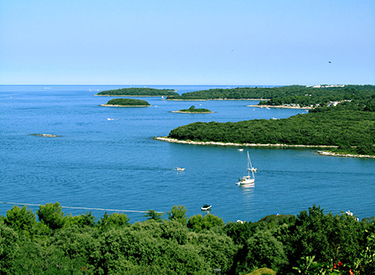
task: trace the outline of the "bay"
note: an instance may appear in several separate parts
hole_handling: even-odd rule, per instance
[[[165,136],[176,127],[198,121],[208,122],[212,121],[223,122],[256,119],[286,118],[306,111],[302,110],[253,108],[245,106],[259,103],[254,101],[166,101],[159,97],[133,97],[147,100],[152,106],[148,108],[111,108],[98,106],[113,98],[93,96],[100,91],[126,87],[130,85],[94,85],[10,86],[2,85],[0,89],[0,184],[1,188],[0,201],[39,204],[59,202],[63,206],[144,211],[150,209],[166,213],[175,205],[185,205],[188,216],[202,214],[200,208],[204,203],[212,204],[212,213],[223,218],[225,222],[239,220],[256,221],[269,214],[297,214],[315,204],[334,213],[350,210],[360,218],[374,216],[375,176],[375,159],[366,159],[319,156],[314,149],[283,149],[247,148],[241,153],[237,147],[205,146],[176,144],[153,140],[153,136]],[[255,188],[241,188],[234,184],[246,173],[247,149],[251,154],[253,164],[257,169]],[[191,86],[179,85],[149,86],[155,88],[174,88],[180,93],[211,88],[226,88],[229,86]],[[210,109],[214,114],[180,114],[171,112],[192,106]],[[131,222],[144,220],[143,213],[128,212]],[[63,208],[64,213],[81,214],[87,210]],[[14,206],[10,204],[0,204],[0,216]],[[36,136],[31,134],[53,134],[59,136],[54,138]],[[104,211],[94,210],[93,214],[98,218],[103,217]],[[176,171],[176,167],[185,167],[185,172]],[[37,206],[29,206],[35,213]]]

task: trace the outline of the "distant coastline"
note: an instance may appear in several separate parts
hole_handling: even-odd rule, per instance
[[[111,97],[162,97],[162,98],[167,96],[165,95],[105,95],[107,94],[101,95],[97,94],[93,96]]]
[[[233,101],[257,101],[264,100],[268,100],[270,99],[249,98],[237,99],[219,98],[201,99],[183,99],[167,98],[167,100],[176,101],[208,101],[215,100],[228,101],[226,100]]]
[[[260,108],[276,108],[283,109],[281,108],[288,109],[304,109],[308,110],[309,109],[313,109],[313,107],[304,107],[296,106],[280,105],[247,105],[247,107]]]

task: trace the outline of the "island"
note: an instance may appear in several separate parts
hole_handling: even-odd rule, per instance
[[[312,109],[317,107],[334,106],[345,102],[358,101],[365,101],[375,98],[375,85],[320,85],[312,86],[290,85],[292,86],[268,87],[240,87],[229,89],[210,89],[184,93],[180,95],[172,95],[167,97],[167,100],[259,100],[258,107],[295,108]]]
[[[124,88],[120,89],[103,91],[98,93],[96,96],[178,96],[178,93],[174,91],[176,90],[170,89],[164,89],[144,88],[137,88],[134,87],[130,88]]]
[[[109,107],[147,107],[151,106],[148,102],[144,100],[133,99],[121,98],[117,98],[119,99],[114,99],[110,100],[105,104],[100,105],[100,106]]]
[[[194,114],[201,113],[205,114],[209,113],[213,113],[213,112],[207,109],[203,108],[195,108],[195,106],[193,105],[188,109],[182,109],[178,111],[171,111],[174,113],[187,113]]]
[[[208,123],[204,122],[197,122],[182,126],[171,130],[168,136],[160,139],[171,142],[178,142],[200,144],[209,144],[243,146],[269,146],[331,148],[328,153],[326,150],[319,153],[326,155],[359,156],[375,156],[375,98],[369,98],[365,99],[360,98],[333,106],[327,106],[315,108],[306,113],[297,115],[284,119],[258,119],[245,121],[221,123],[212,121]]]

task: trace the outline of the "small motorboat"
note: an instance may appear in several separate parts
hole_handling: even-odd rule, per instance
[[[179,171],[184,171],[185,169],[186,168],[177,167],[176,170]]]
[[[201,209],[203,211],[210,211],[212,206],[213,205],[211,205],[206,204],[202,206]]]

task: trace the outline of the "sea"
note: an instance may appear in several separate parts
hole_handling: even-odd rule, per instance
[[[161,97],[133,97],[148,101],[153,107],[141,108],[119,108],[98,106],[115,97],[95,96],[99,91],[130,87],[171,88],[180,93],[217,88],[233,88],[247,85],[145,85],[0,85],[0,215],[4,215],[13,207],[27,205],[35,214],[40,205],[59,202],[65,215],[78,215],[90,212],[98,219],[115,211],[126,213],[132,223],[146,219],[144,211],[154,210],[163,214],[162,218],[168,219],[168,213],[175,204],[186,207],[188,217],[195,215],[207,215],[200,208],[205,204],[212,205],[211,213],[221,218],[226,222],[247,221],[255,222],[268,215],[275,214],[291,214],[296,215],[314,205],[320,206],[327,213],[339,214],[349,210],[360,219],[375,216],[375,159],[323,156],[318,154],[316,149],[301,148],[297,149],[177,144],[154,140],[154,136],[167,136],[173,128],[195,122],[232,122],[257,119],[280,119],[307,113],[306,110],[254,108],[247,105],[258,104],[257,100],[168,101]],[[247,151],[249,151],[253,166],[257,168],[254,187],[246,188],[237,186],[238,179],[246,174],[247,162]],[[193,105],[197,108],[206,108],[214,112],[210,114],[184,114],[171,112],[188,108]],[[176,167],[183,167],[185,171],[177,171]]]

